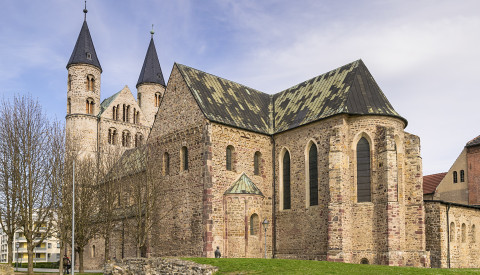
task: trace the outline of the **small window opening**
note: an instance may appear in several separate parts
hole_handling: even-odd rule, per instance
[[[187,171],[188,169],[188,150],[186,146],[183,146],[181,150],[181,170],[183,171]]]
[[[366,258],[362,258],[360,262],[360,264],[369,264],[369,260]]]
[[[226,170],[231,171],[233,170],[233,159],[232,161],[233,155],[234,147],[230,145],[226,147]]]
[[[70,114],[71,114],[71,100],[72,99],[68,98],[67,103],[67,113]]]
[[[453,174],[453,183],[457,183],[458,181],[458,176],[457,171],[454,171]]]
[[[156,92],[155,95],[155,107],[159,107],[160,106],[161,94],[160,92]]]
[[[254,175],[260,175],[261,156],[261,154],[258,150],[254,155]]]
[[[461,230],[461,239],[462,243],[465,243],[466,241],[466,224],[464,223],[462,223]]]
[[[86,53],[86,57],[88,60],[92,60],[92,56],[90,52],[88,52]]]
[[[122,146],[125,147],[130,147],[130,138],[131,140],[130,132],[126,131],[125,130],[122,134]]]
[[[450,225],[450,242],[454,242],[455,238],[455,226],[454,222],[451,222]]]
[[[464,182],[465,180],[465,175],[464,170],[460,170],[460,182]]]
[[[169,159],[170,159],[169,155],[166,151],[163,156],[163,175],[166,176],[164,175],[169,175],[169,169],[170,163]]]
[[[251,215],[250,220],[250,235],[257,235],[259,230],[258,231],[259,223],[259,219],[258,215],[254,213],[254,214]]]

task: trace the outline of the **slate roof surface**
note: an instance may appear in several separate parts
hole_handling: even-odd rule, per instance
[[[274,95],[275,111],[275,133],[280,132],[303,125],[338,114],[367,115],[378,115],[393,116],[401,119],[406,123],[408,122],[396,112],[377,84],[361,59],[351,63],[306,81],[286,90]]]
[[[177,67],[181,73],[194,97],[206,118],[212,121],[265,134],[274,134],[339,114],[364,115],[379,115],[396,117],[404,121],[406,127],[407,121],[396,112],[383,93],[361,59],[306,81],[274,95],[269,95],[234,82],[176,63]]]
[[[102,72],[102,69],[96,53],[92,39],[89,30],[88,26],[86,21],[84,21],[71,56],[67,64],[67,68],[73,64],[89,64],[98,67]],[[91,57],[87,56],[87,53],[90,53]]]
[[[259,195],[263,196],[262,192],[258,189],[251,179],[244,173],[242,173],[238,180],[236,180],[230,188],[224,193],[225,195],[232,194],[244,194]]]
[[[114,167],[107,176],[110,180],[119,179],[129,175],[132,175],[146,170],[146,158],[147,148],[148,144],[140,147],[130,149],[125,151]]]
[[[100,116],[109,106],[116,98],[116,97],[122,92],[120,91],[103,100],[100,106],[100,111],[98,115],[96,116]]]
[[[475,145],[480,145],[480,135],[475,138],[469,141],[466,145],[466,147],[477,146]]]
[[[137,88],[140,84],[147,83],[153,83],[160,84],[165,86],[165,83],[160,64],[157,54],[153,38],[152,36],[144,61],[143,66],[141,70],[137,84]]]
[[[215,122],[253,131],[263,133],[271,133],[269,114],[269,107],[271,99],[269,95],[256,90],[228,80],[177,63],[176,65],[181,73],[194,97],[207,119]]]
[[[430,194],[434,193],[437,187],[446,175],[448,173],[446,172],[442,173],[439,173],[435,174],[427,175],[423,177],[423,194]]]

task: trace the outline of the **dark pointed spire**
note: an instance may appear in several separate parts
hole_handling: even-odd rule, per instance
[[[150,42],[145,58],[139,77],[136,87],[138,88],[139,84],[149,83],[153,83],[160,84],[165,86],[165,83],[160,65],[157,54],[153,38],[154,31],[153,30],[153,24],[152,27],[152,31],[150,32],[152,36]]]
[[[89,30],[86,20],[86,15],[87,11],[86,6],[84,10],[85,16],[85,21],[84,21],[71,56],[69,61],[67,64],[67,69],[70,65],[77,64],[89,64],[98,67],[102,72],[102,69],[99,60],[98,60],[94,46]]]

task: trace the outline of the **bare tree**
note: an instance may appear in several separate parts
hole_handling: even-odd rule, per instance
[[[61,160],[57,146],[63,147],[61,141],[63,137],[62,126],[58,123],[51,123],[43,112],[38,102],[26,96],[20,97],[15,96],[12,102],[3,100],[2,109],[2,117],[7,121],[2,128],[2,179],[4,190],[3,194],[6,199],[1,213],[5,213],[5,228],[10,234],[16,230],[21,230],[26,240],[28,257],[28,273],[33,275],[33,252],[35,247],[41,244],[50,233],[54,223],[54,201],[56,196],[53,186],[58,178],[57,162]]]
[[[11,104],[3,99],[0,108],[0,121],[3,121],[0,125],[0,210],[0,224],[3,231],[7,236],[8,263],[11,264],[13,260],[13,247],[14,235],[18,226],[18,179],[17,175],[18,159],[18,154],[14,153],[18,151],[16,140],[16,132],[14,129],[14,117],[12,113],[12,108]]]

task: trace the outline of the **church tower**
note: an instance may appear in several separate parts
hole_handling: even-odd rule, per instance
[[[102,69],[96,53],[86,20],[86,16],[87,10],[84,8],[85,18],[74,48],[72,54],[66,67],[68,71],[67,94],[67,107],[66,126],[67,142],[70,144],[68,149],[82,156],[89,156],[94,157],[97,150],[97,127],[98,123],[97,116],[100,110],[100,89]]]
[[[137,97],[138,103],[144,115],[148,126],[152,127],[157,112],[166,87],[155,46],[153,38],[154,32],[152,28],[151,35],[151,39],[139,77],[136,87],[137,89]]]

